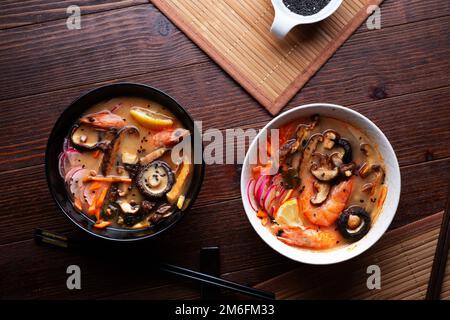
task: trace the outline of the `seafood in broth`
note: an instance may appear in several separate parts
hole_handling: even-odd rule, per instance
[[[71,129],[69,135],[66,139],[59,160],[60,175],[65,181],[67,192],[74,206],[78,211],[94,220],[96,228],[112,227],[134,229],[148,228],[166,219],[177,209],[185,209],[185,195],[190,184],[193,168],[190,154],[182,154],[178,160],[170,155],[174,146],[190,135],[190,131],[186,129],[176,117],[158,103],[137,97],[123,97],[109,100],[98,104],[90,108]]]
[[[291,122],[279,129],[279,166],[276,174],[270,175],[265,170],[270,163],[265,165],[260,163],[252,167],[252,176],[247,187],[249,201],[262,223],[281,241],[289,245],[314,250],[331,249],[357,241],[367,234],[382,208],[387,192],[387,187],[384,182],[385,168],[382,158],[376,147],[363,132],[349,124],[333,118],[315,115],[309,119],[299,119]],[[267,148],[272,155],[274,151]]]

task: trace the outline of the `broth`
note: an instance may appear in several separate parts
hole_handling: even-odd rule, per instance
[[[252,168],[253,176],[249,183],[249,196],[251,203],[262,223],[281,241],[289,245],[315,250],[331,249],[360,240],[370,229],[371,225],[375,222],[382,207],[387,191],[385,183],[385,168],[383,160],[375,145],[362,131],[347,123],[333,118],[316,116],[311,119],[299,119],[279,128],[279,153],[280,159],[279,168],[276,175],[268,175],[266,171],[268,164],[258,164]]]
[[[136,97],[119,97],[96,104],[87,110],[74,125],[64,143],[63,152],[60,156],[60,174],[64,178],[69,196],[77,210],[95,221],[94,227],[99,228],[113,227],[137,229],[150,227],[166,219],[177,209],[185,209],[185,194],[189,187],[193,169],[190,153],[182,155],[180,159],[172,160],[172,148],[191,134],[173,114],[163,106],[153,101]]]

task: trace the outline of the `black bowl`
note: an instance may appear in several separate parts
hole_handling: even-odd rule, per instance
[[[135,230],[115,228],[98,229],[93,227],[95,222],[85,215],[78,212],[73,206],[67,194],[63,178],[59,175],[58,164],[58,155],[62,152],[64,139],[69,135],[69,130],[78,119],[82,113],[95,104],[115,97],[126,96],[141,97],[155,101],[168,108],[183,124],[193,135],[196,131],[196,137],[201,137],[192,119],[185,109],[172,98],[158,89],[143,84],[125,83],[118,83],[97,88],[85,94],[72,103],[60,116],[53,129],[48,140],[45,158],[47,182],[52,196],[59,207],[70,220],[83,230],[94,236],[105,239],[119,241],[133,241],[153,237],[172,226],[182,218],[184,214],[194,202],[200,190],[204,175],[204,162],[195,165],[190,188],[185,196],[189,206],[183,211],[178,210],[169,217],[151,228]]]

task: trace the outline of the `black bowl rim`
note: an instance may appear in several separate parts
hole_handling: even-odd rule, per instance
[[[82,226],[75,221],[71,215],[67,212],[56,198],[55,191],[51,184],[50,177],[49,152],[51,142],[54,138],[57,124],[62,121],[64,114],[86,96],[93,94],[98,91],[105,90],[106,88],[126,86],[134,86],[152,90],[174,102],[184,116],[192,123],[194,130],[198,130],[193,119],[187,111],[178,101],[168,94],[161,90],[147,84],[130,82],[119,82],[98,87],[81,94],[66,107],[54,123],[53,127],[47,140],[45,156],[45,171],[47,184],[53,200],[64,214],[72,223],[85,232],[97,238],[103,239],[114,242],[122,242],[120,243],[133,242],[153,238],[174,226],[176,224],[185,216],[187,211],[192,207],[202,187],[205,173],[205,163],[202,156],[201,173],[198,186],[192,195],[191,200],[186,208],[182,211],[177,209],[176,211],[181,212],[180,216],[172,221],[162,229],[150,234],[134,238],[115,238],[107,237],[92,231]],[[136,230],[124,230],[124,232],[132,232]]]

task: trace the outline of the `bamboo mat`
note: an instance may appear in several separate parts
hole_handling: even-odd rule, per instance
[[[258,288],[275,292],[277,299],[424,299],[426,293],[443,214],[441,212],[390,232],[385,235],[376,245],[361,256],[353,260],[336,265],[328,266],[310,266],[302,265],[298,268],[259,284]],[[370,265],[379,265],[381,272],[381,290],[368,290],[366,283],[368,276],[365,269]],[[443,284],[441,299],[450,299],[450,263],[447,263],[447,272]]]
[[[279,40],[269,32],[274,13],[270,0],[149,0],[157,7],[257,100],[273,115],[277,114],[297,92],[318,70],[368,16],[367,9],[369,5],[380,4],[383,0],[344,0],[341,6],[331,17],[317,24],[297,27],[284,40]]]

